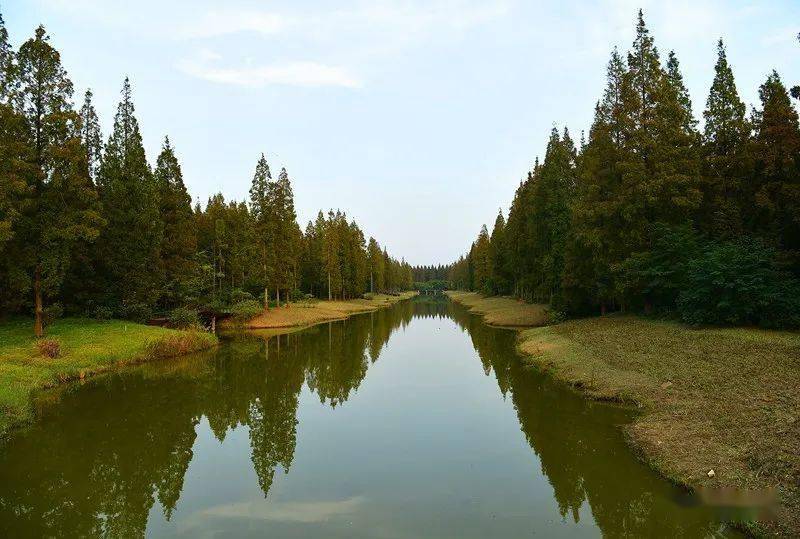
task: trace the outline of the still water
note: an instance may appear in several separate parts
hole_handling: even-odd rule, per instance
[[[417,298],[382,311],[279,336],[270,333],[230,336],[217,350],[179,360],[147,365],[41,395],[37,423],[17,433],[0,451],[0,537],[95,536],[328,538],[651,537],[710,537],[730,534],[715,516],[639,463],[626,447],[619,426],[632,419],[628,410],[588,401],[539,372],[523,367],[515,352],[513,331],[491,328],[446,299]]]

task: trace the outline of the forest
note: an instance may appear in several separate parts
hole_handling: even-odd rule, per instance
[[[412,287],[411,266],[393,257],[341,210],[322,212],[302,230],[297,222],[291,180],[285,167],[274,177],[263,153],[257,161],[247,201],[226,200],[221,193],[193,206],[185,184],[175,146],[166,135],[154,166],[147,160],[135,111],[131,81],[125,78],[110,135],[103,137],[91,90],[86,91],[80,108],[73,101],[75,89],[43,25],[15,51],[10,45],[8,33],[0,15],[0,314],[33,316],[35,335],[42,336],[46,324],[63,315],[142,320],[178,309],[233,309],[258,302],[264,307],[304,297],[353,298],[368,292],[394,292]]]
[[[673,316],[691,324],[756,325],[767,327],[797,327],[800,323],[800,127],[792,98],[800,99],[800,86],[788,90],[777,71],[771,71],[758,89],[759,105],[749,112],[741,99],[723,41],[719,39],[713,81],[704,107],[702,129],[692,111],[692,104],[674,51],[661,56],[640,10],[634,43],[626,56],[614,49],[608,62],[605,92],[595,106],[592,127],[576,144],[568,129],[553,127],[542,162],[538,161],[517,188],[506,219],[500,211],[491,231],[484,225],[468,252],[449,268],[448,277],[454,287],[494,295],[512,295],[531,302],[548,303],[554,318],[617,311]]]

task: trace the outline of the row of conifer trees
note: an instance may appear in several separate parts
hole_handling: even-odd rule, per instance
[[[675,53],[669,51],[664,62],[640,12],[634,41],[626,59],[614,49],[607,67],[607,86],[597,105],[587,141],[582,136],[577,149],[567,129],[552,130],[543,162],[538,161],[516,192],[506,221],[500,213],[490,234],[485,225],[467,254],[451,267],[449,277],[454,286],[490,294],[512,294],[527,300],[549,303],[556,312],[576,315],[613,310],[676,313],[689,323],[800,325],[800,130],[792,96],[800,98],[800,87],[788,92],[777,72],[771,72],[759,89],[760,105],[749,114],[739,96],[723,42],[719,40],[715,73],[699,130]]]
[[[34,313],[36,335],[41,335],[45,321],[65,313],[105,317],[123,317],[141,320],[176,307],[219,308],[241,301],[281,302],[304,291],[326,298],[357,297],[368,291],[392,291],[412,287],[410,266],[389,256],[372,237],[367,242],[361,229],[341,212],[321,213],[302,233],[297,223],[290,180],[285,168],[274,179],[264,155],[258,160],[248,201],[225,201],[221,193],[210,198],[204,207],[192,205],[172,143],[166,137],[153,169],[147,161],[135,112],[130,81],[125,78],[111,133],[104,143],[90,90],[78,111],[73,107],[73,86],[43,26],[15,52],[9,44],[7,31],[0,16],[0,315]]]

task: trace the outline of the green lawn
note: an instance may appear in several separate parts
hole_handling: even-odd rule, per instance
[[[208,348],[217,344],[216,336],[206,332],[173,330],[116,320],[102,321],[87,319],[60,319],[47,329],[47,338],[57,339],[61,345],[61,355],[56,359],[41,357],[33,337],[33,326],[31,320],[15,320],[0,323],[0,437],[13,424],[29,419],[31,414],[30,396],[36,390],[93,374],[121,365],[172,356]]]
[[[778,488],[781,505],[778,522],[767,524],[765,531],[791,536],[800,536],[800,333],[744,328],[712,328],[694,329],[677,323],[618,315],[569,321],[553,326],[526,330],[520,334],[520,349],[531,357],[531,361],[550,369],[555,376],[575,385],[597,398],[617,399],[640,404],[644,412],[626,429],[631,441],[654,467],[681,483],[694,486],[733,486],[746,489]]]

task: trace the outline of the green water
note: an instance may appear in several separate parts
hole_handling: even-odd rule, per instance
[[[514,332],[490,328],[460,307],[442,299],[419,299],[378,312],[281,336],[253,335],[228,338],[218,350],[176,361],[153,364],[42,395],[37,423],[17,433],[0,451],[0,537],[169,536],[197,537],[454,538],[527,537],[705,537],[729,534],[713,512],[700,506],[638,462],[626,447],[619,426],[632,419],[629,411],[588,401],[540,373],[523,367],[514,350]]]

